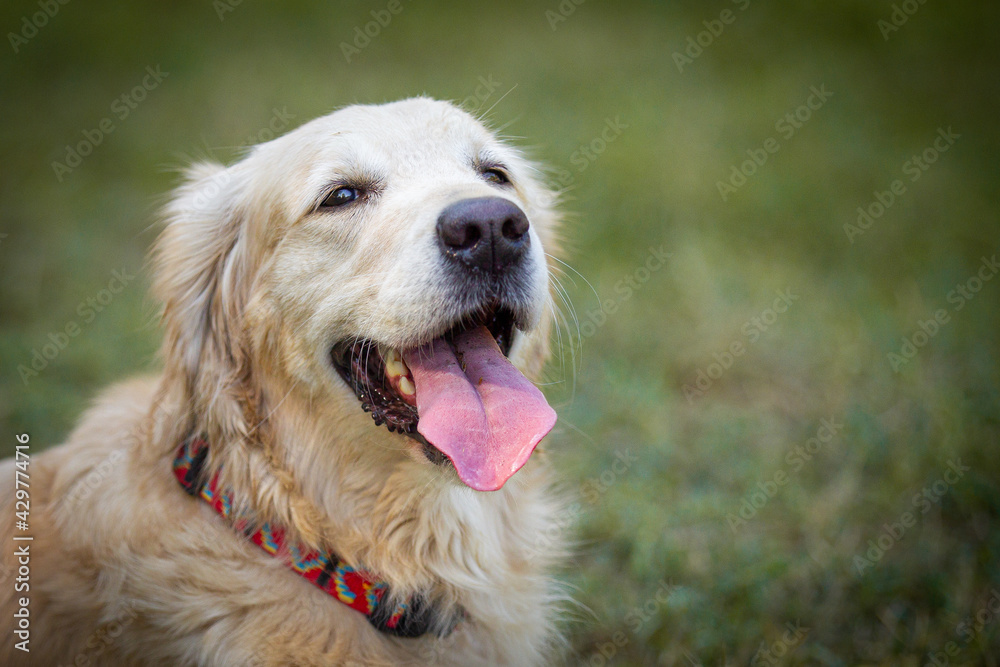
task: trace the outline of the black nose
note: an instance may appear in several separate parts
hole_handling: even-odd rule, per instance
[[[530,241],[528,220],[520,208],[508,200],[498,197],[484,197],[461,200],[447,206],[439,216],[437,230],[444,255],[475,269],[499,273],[516,264],[527,251]]]

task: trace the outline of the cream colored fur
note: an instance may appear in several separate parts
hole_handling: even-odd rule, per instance
[[[348,107],[256,148],[233,166],[194,165],[166,210],[166,227],[154,251],[156,296],[164,302],[163,374],[125,383],[105,392],[64,443],[31,461],[31,654],[14,651],[11,633],[0,635],[0,663],[7,665],[255,665],[544,664],[558,648],[557,616],[562,596],[548,571],[563,556],[553,521],[556,508],[541,450],[498,492],[478,493],[461,484],[453,470],[428,463],[410,439],[375,426],[329,362],[329,347],[339,340],[363,337],[405,348],[441,334],[459,314],[437,268],[434,226],[441,208],[462,197],[507,196],[525,211],[531,223],[530,331],[518,333],[510,357],[529,377],[537,377],[547,355],[552,312],[547,256],[555,252],[557,217],[532,165],[451,104],[418,98],[385,105]],[[279,521],[308,546],[325,547],[382,575],[397,593],[430,592],[445,610],[459,605],[468,615],[452,636],[400,639],[377,632],[362,615],[341,604],[241,537],[204,502],[186,496],[171,474],[173,454],[186,435],[204,432],[211,444],[210,469],[223,468],[224,481],[261,520]],[[381,195],[346,212],[314,212],[329,184],[344,176],[379,178]],[[0,463],[0,532],[13,534],[13,467]],[[498,160],[509,168],[513,189],[486,183],[474,167],[476,159]],[[0,615],[11,620],[17,595],[9,581],[0,590]],[[3,548],[0,567],[13,568],[12,548]]]

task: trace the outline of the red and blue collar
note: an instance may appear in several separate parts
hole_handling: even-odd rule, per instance
[[[389,634],[405,637],[418,637],[430,631],[435,619],[434,609],[420,596],[414,596],[393,606],[381,603],[390,598],[388,585],[369,572],[354,568],[332,553],[313,550],[286,541],[284,528],[267,523],[256,525],[249,516],[232,516],[232,497],[230,492],[219,489],[218,471],[207,482],[203,478],[202,470],[208,453],[208,443],[200,437],[192,437],[179,447],[173,465],[174,475],[187,493],[206,501],[238,531],[248,536],[251,541],[273,556],[282,558],[291,569],[342,603],[364,614],[375,628]],[[440,636],[448,635],[457,623],[452,623]]]

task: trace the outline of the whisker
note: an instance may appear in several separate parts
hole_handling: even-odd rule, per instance
[[[515,83],[513,87],[511,88],[497,99],[486,111],[479,115],[479,121],[485,122],[486,118],[491,111],[511,92],[519,85]]]
[[[552,314],[556,337],[560,371],[560,375],[565,379],[565,355],[563,347],[564,345],[562,337],[561,323],[560,321],[561,313],[559,313],[557,304],[551,299],[549,305]]]
[[[570,312],[576,328],[576,339],[572,335],[568,320],[562,310],[557,304],[553,303],[557,316],[557,322],[561,319],[566,327],[568,340],[572,374],[572,380],[571,401],[575,396],[576,379],[578,373],[578,365],[576,352],[579,347],[582,351],[582,335],[579,321],[574,307],[565,288],[556,274],[550,273],[556,294]],[[582,356],[581,358],[579,368],[582,368]]]
[[[601,299],[596,290],[587,278],[581,273],[569,264],[566,262],[546,252],[545,255],[550,258],[566,267],[580,277],[587,285],[591,290],[598,302],[599,307],[601,304]]]
[[[295,380],[284,396],[282,398],[256,425],[251,428],[247,435],[248,436],[253,433],[270,418],[288,397],[300,381],[301,380]]]
[[[559,423],[564,424],[568,426],[585,439],[590,443],[596,447],[597,443],[593,438],[581,429],[574,424],[570,422],[564,418],[560,417]]]

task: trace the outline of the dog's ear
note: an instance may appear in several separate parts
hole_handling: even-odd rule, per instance
[[[163,355],[168,378],[182,381],[189,401],[203,396],[208,405],[193,405],[195,414],[218,425],[241,426],[243,410],[239,406],[237,386],[244,381],[248,366],[242,339],[242,316],[246,302],[248,285],[251,279],[246,220],[248,212],[244,194],[238,185],[244,181],[236,174],[239,164],[227,168],[214,163],[199,163],[186,170],[184,182],[179,186],[165,209],[166,226],[154,248],[153,259],[155,267],[154,294],[162,302],[165,333]]]

